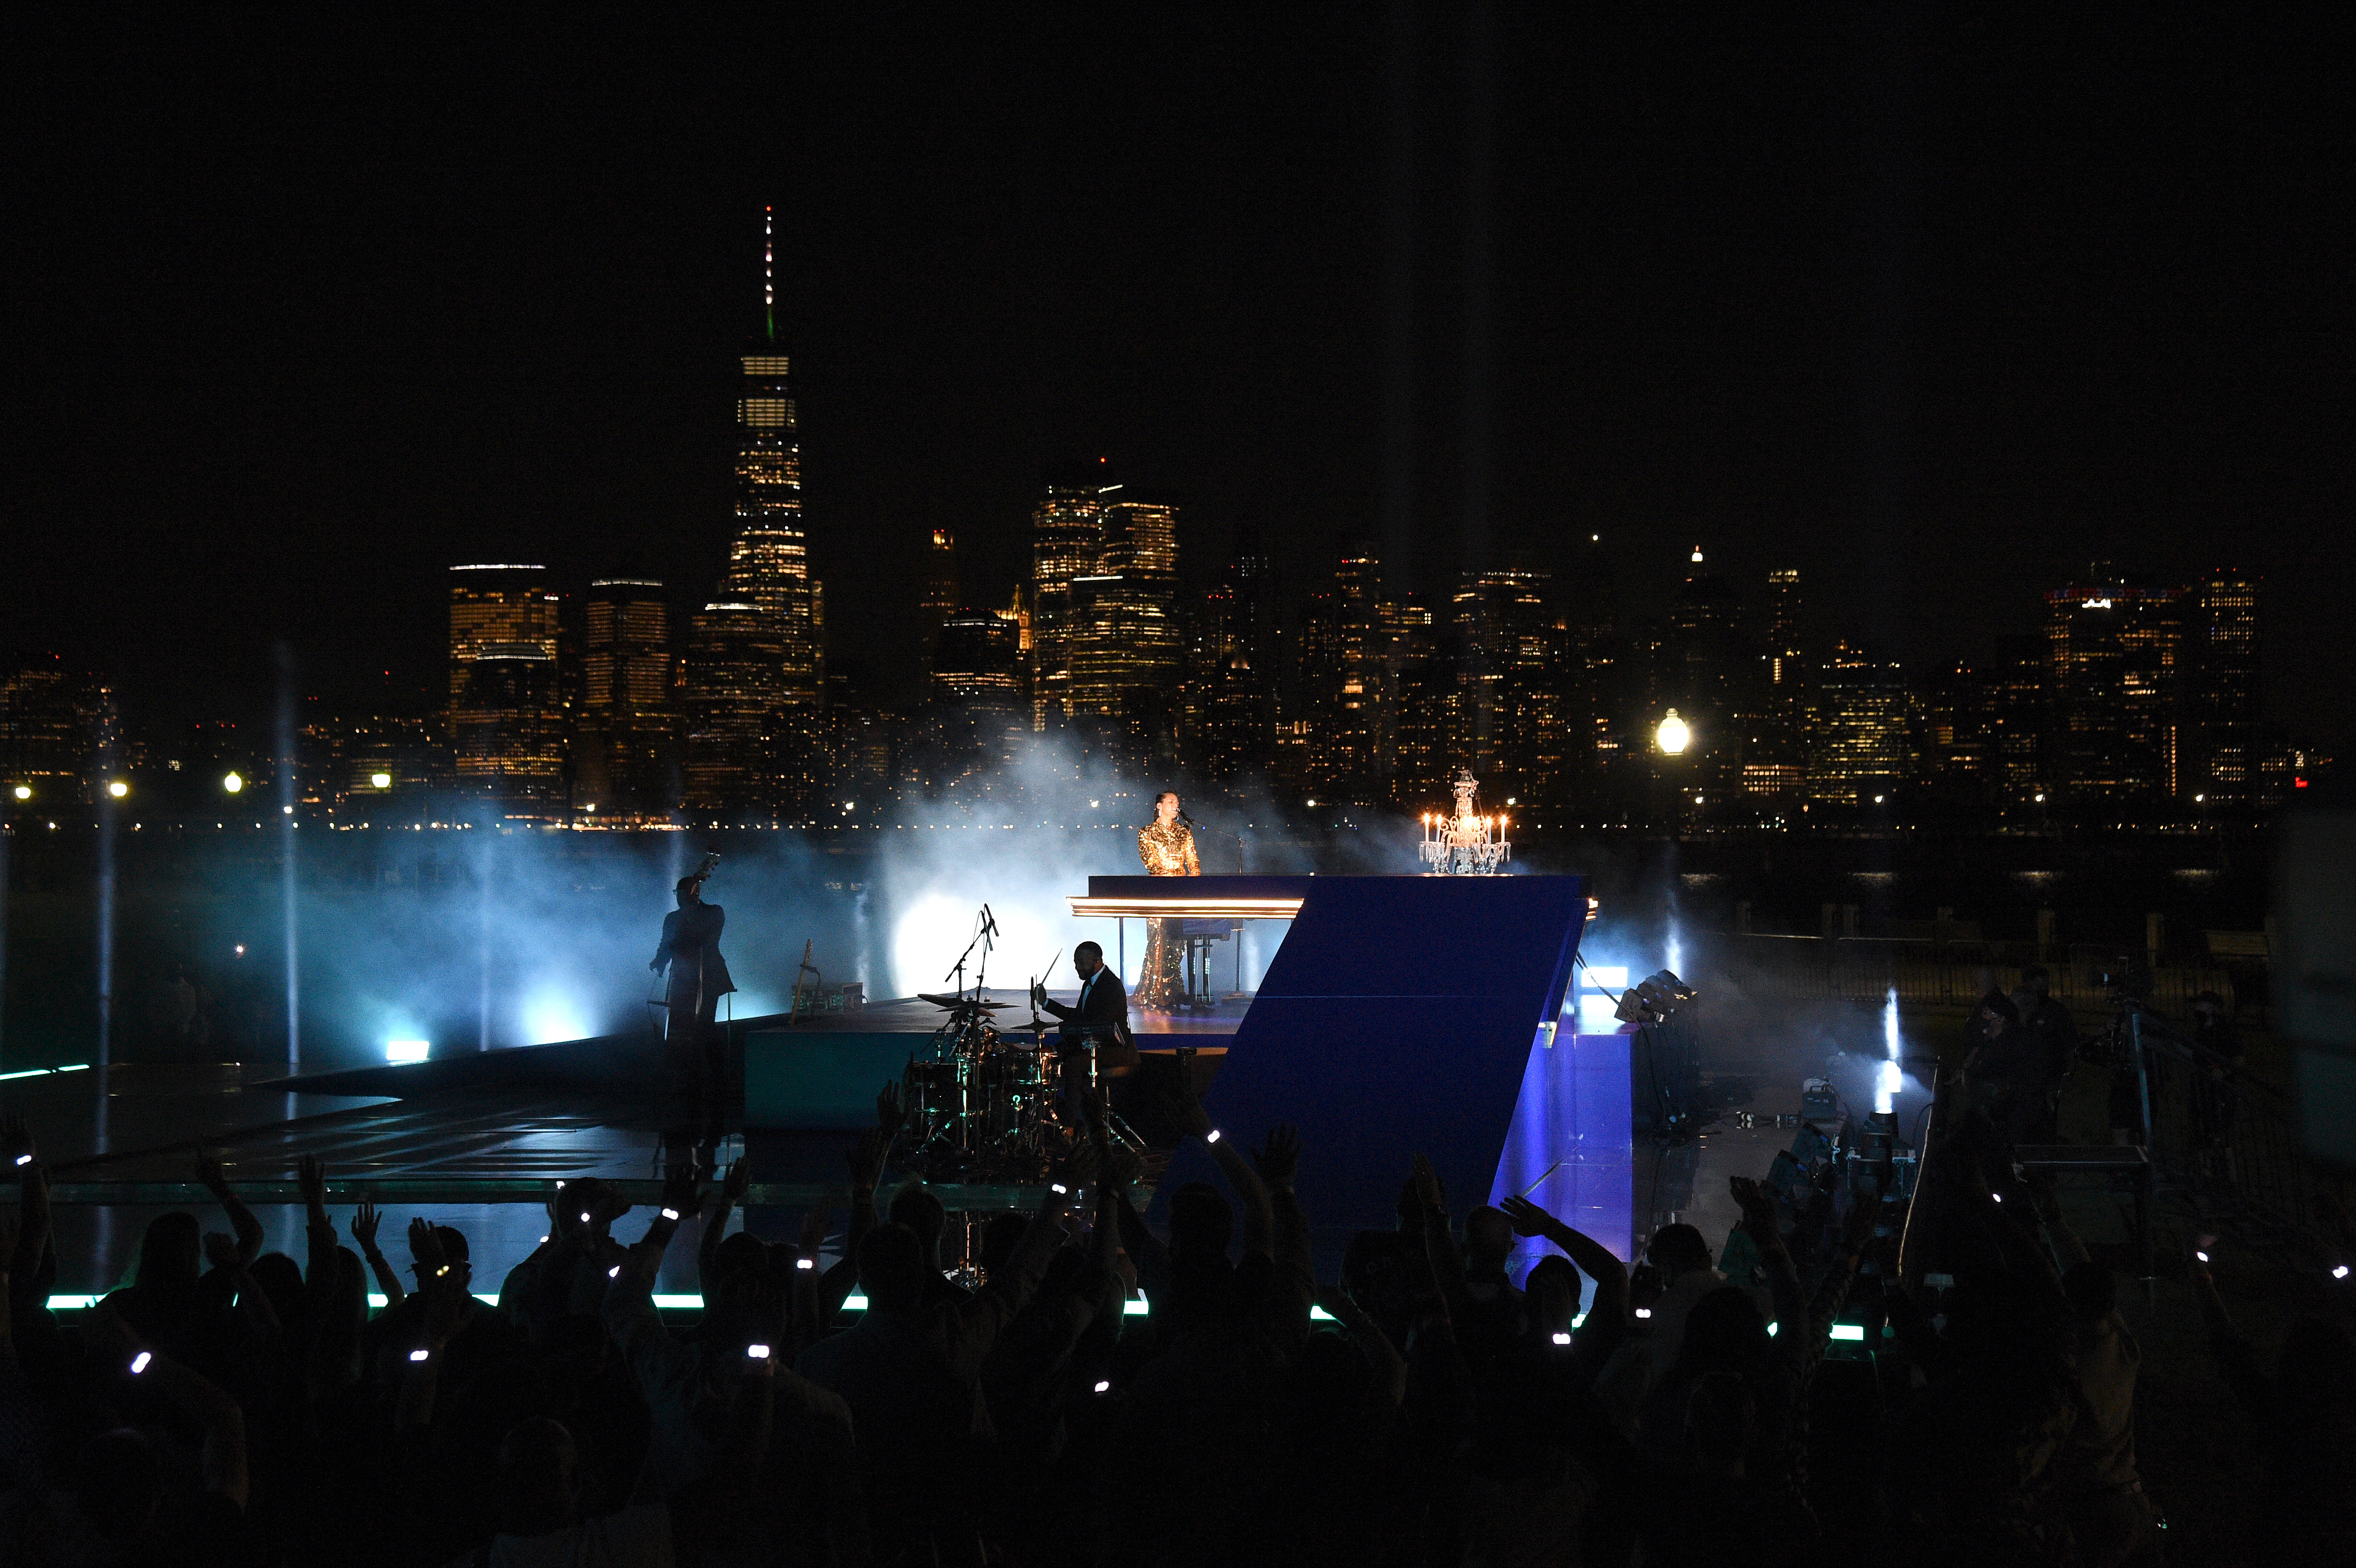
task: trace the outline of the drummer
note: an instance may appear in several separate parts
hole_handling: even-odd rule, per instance
[[[1033,983],[1033,1004],[1064,1022],[1055,1042],[1057,1049],[1080,1048],[1117,1052],[1117,1056],[1099,1056],[1108,1066],[1120,1056],[1134,1058],[1128,1020],[1128,998],[1119,976],[1104,963],[1100,944],[1084,940],[1073,949],[1072,964],[1082,983],[1075,1004],[1065,1004],[1048,997],[1044,983]]]

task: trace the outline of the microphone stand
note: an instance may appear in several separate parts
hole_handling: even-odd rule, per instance
[[[1178,819],[1186,825],[1190,830],[1215,834],[1228,837],[1235,842],[1237,849],[1237,863],[1235,873],[1239,875],[1244,873],[1245,846],[1240,835],[1229,830],[1207,827],[1197,823],[1182,812]]]

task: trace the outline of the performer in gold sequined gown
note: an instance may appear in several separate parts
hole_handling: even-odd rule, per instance
[[[1138,986],[1131,999],[1139,1008],[1159,1011],[1171,1010],[1183,996],[1183,935],[1177,920],[1152,917],[1147,921],[1148,941]],[[1156,798],[1156,821],[1139,831],[1139,853],[1149,874],[1155,876],[1199,876],[1201,869],[1192,830],[1178,819],[1181,801],[1174,792],[1164,792]]]

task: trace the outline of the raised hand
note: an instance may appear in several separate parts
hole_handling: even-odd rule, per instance
[[[1114,1145],[1103,1160],[1099,1178],[1104,1184],[1125,1193],[1141,1180],[1143,1173],[1142,1162],[1136,1151],[1124,1145]]]
[[[448,1264],[442,1245],[433,1224],[422,1216],[412,1220],[407,1230],[408,1243],[422,1285],[428,1285],[448,1275]]]
[[[855,1191],[873,1193],[881,1180],[890,1140],[890,1136],[879,1128],[864,1131],[847,1154],[851,1186]]]
[[[1515,1196],[1509,1196],[1502,1200],[1498,1207],[1507,1218],[1517,1234],[1526,1238],[1545,1236],[1557,1223],[1555,1217],[1526,1198]]]
[[[899,1083],[888,1080],[883,1086],[876,1098],[875,1104],[877,1127],[888,1137],[895,1136],[905,1124],[906,1109],[902,1101]]]
[[[1419,1203],[1424,1210],[1446,1213],[1447,1201],[1443,1185],[1427,1157],[1419,1153],[1412,1155],[1413,1181]]]
[[[323,1212],[327,1198],[327,1181],[324,1168],[316,1157],[307,1153],[300,1157],[297,1166],[298,1185],[307,1209]]]
[[[1297,1126],[1283,1125],[1271,1129],[1260,1148],[1253,1153],[1254,1162],[1264,1182],[1271,1189],[1289,1188],[1293,1186],[1299,1160],[1301,1146]]]
[[[672,1168],[667,1175],[660,1201],[662,1209],[683,1217],[698,1209],[701,1196],[696,1173],[691,1164],[682,1164]]]
[[[799,1257],[815,1260],[821,1249],[830,1228],[831,1211],[841,1200],[841,1195],[833,1189],[822,1189],[816,1203],[805,1212],[799,1235]]]
[[[210,1154],[199,1152],[194,1163],[194,1173],[198,1180],[217,1197],[225,1197],[227,1189],[225,1168],[221,1160]]]
[[[1744,1225],[1756,1235],[1762,1236],[1774,1232],[1776,1222],[1772,1203],[1758,1182],[1752,1179],[1738,1175],[1730,1177],[1730,1191],[1741,1211]]]
[[[751,1171],[749,1158],[740,1157],[730,1166],[723,1179],[721,1192],[721,1200],[733,1207],[741,1204],[749,1188]]]
[[[1091,1143],[1077,1142],[1057,1160],[1054,1168],[1054,1179],[1076,1190],[1088,1182],[1100,1168],[1099,1152]]]
[[[372,1201],[364,1198],[358,1206],[350,1223],[351,1234],[365,1257],[376,1253],[380,1215]]]

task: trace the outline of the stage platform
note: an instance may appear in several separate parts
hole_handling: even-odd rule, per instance
[[[1093,880],[1087,900],[1115,919],[1160,904],[1274,908],[1290,923],[1253,996],[1228,995],[1197,1010],[1132,1015],[1143,1061],[1124,1086],[1149,1144],[1173,1143],[1150,1120],[1169,1073],[1186,1070],[1217,1125],[1249,1143],[1280,1122],[1300,1126],[1306,1148],[1300,1185],[1325,1274],[1356,1230],[1388,1227],[1410,1154],[1429,1157],[1458,1204],[1526,1191],[1620,1251],[1663,1209],[1638,1147],[1654,1082],[1628,1028],[1582,1012],[1570,981],[1589,905],[1580,878],[1265,877]],[[845,1153],[872,1119],[876,1091],[929,1051],[943,1009],[909,997],[797,1018],[779,1014],[729,1021],[744,1095],[723,1125],[690,1126],[672,1111],[662,1044],[651,1030],[286,1078],[262,1068],[142,1067],[50,1075],[0,1085],[0,1101],[29,1116],[55,1176],[65,1294],[96,1294],[120,1282],[149,1216],[193,1205],[213,1229],[222,1221],[193,1175],[198,1149],[213,1154],[283,1251],[302,1247],[295,1161],[308,1153],[327,1163],[339,1222],[363,1196],[405,1218],[421,1212],[467,1231],[487,1288],[538,1243],[554,1179],[596,1174],[640,1203],[656,1197],[667,1146],[751,1161],[750,1224],[762,1234],[788,1235],[805,1209],[846,1186]],[[1031,1207],[1039,1192],[1014,1186],[935,1184],[950,1211],[987,1214]],[[1025,993],[992,987],[1000,1033],[1016,1043],[1036,1040]],[[1162,1185],[1208,1174],[1199,1148],[1185,1148]],[[691,1268],[692,1238],[670,1260]]]

